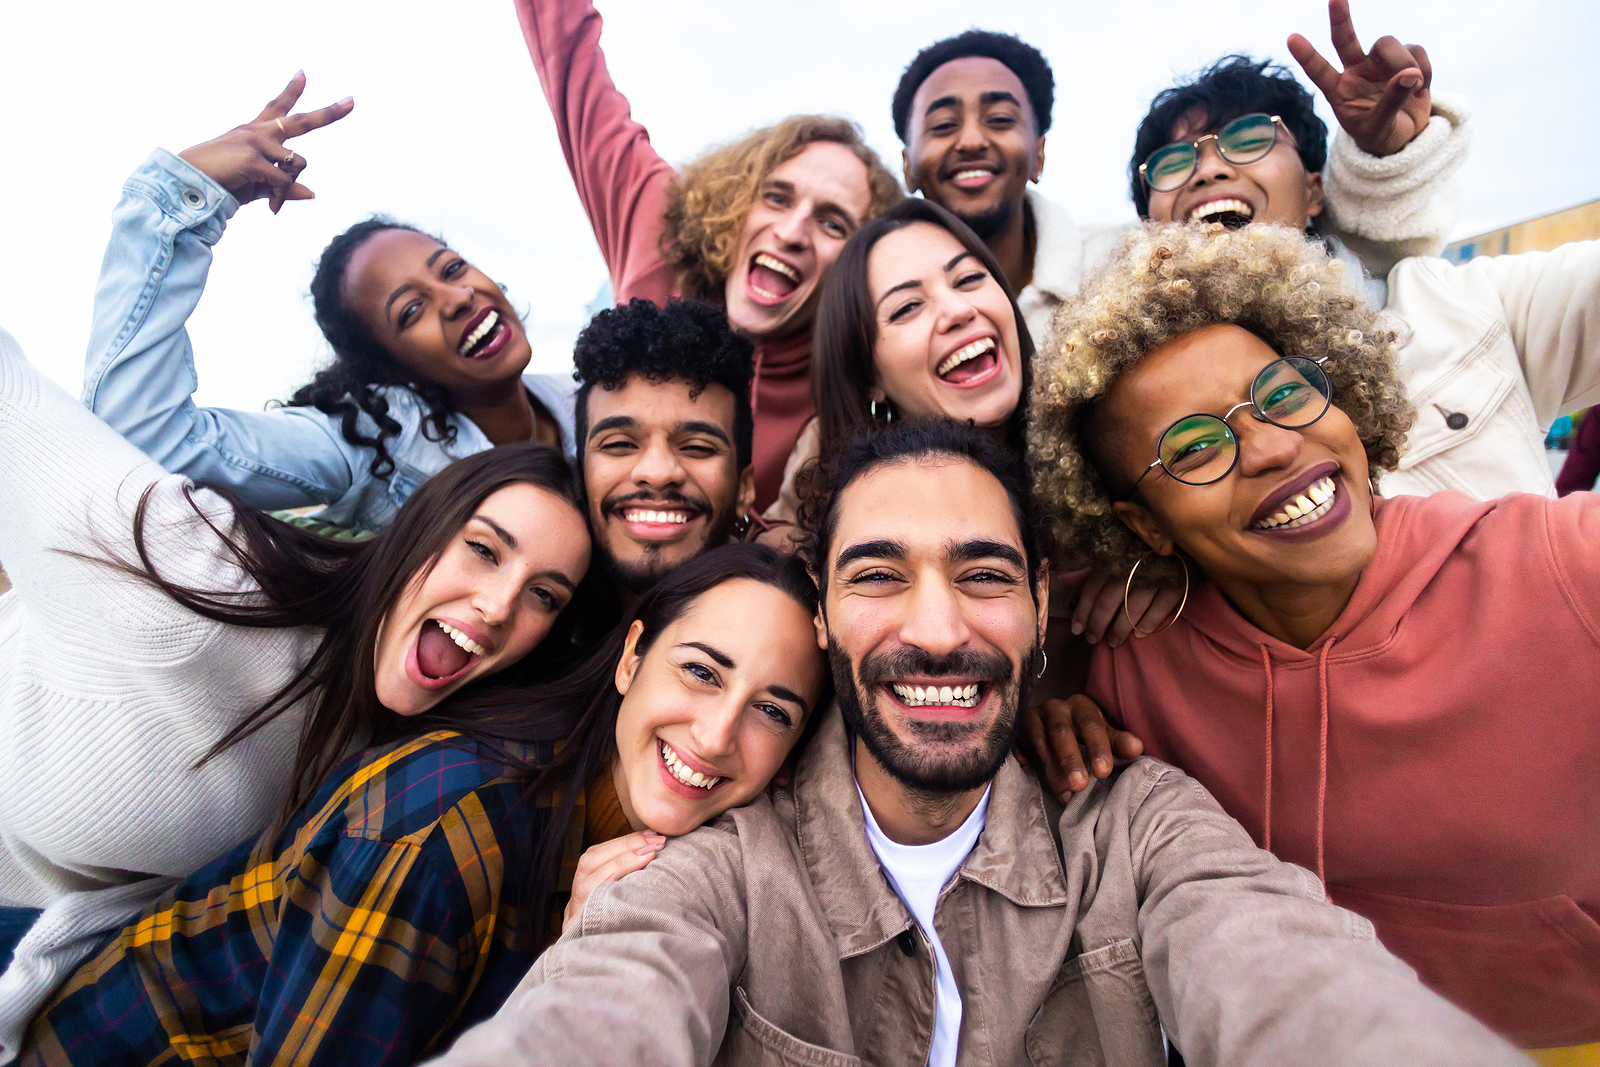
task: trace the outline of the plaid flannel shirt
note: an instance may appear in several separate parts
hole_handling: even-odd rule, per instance
[[[548,939],[552,913],[558,921],[582,847],[583,807],[571,819],[560,883],[546,915],[531,923],[524,907],[530,852],[550,813],[548,800],[531,803],[494,754],[442,730],[366,751],[346,762],[278,837],[246,842],[176,886],[86,962],[34,1021],[21,1062],[57,1064],[150,1064],[175,1061],[203,1064],[409,1064],[427,1055],[465,1027],[492,1014],[523,976]],[[522,753],[544,763],[553,752],[521,749]]]

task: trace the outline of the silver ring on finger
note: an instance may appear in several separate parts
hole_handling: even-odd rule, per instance
[[[287,169],[293,167],[296,157],[296,152],[290,151],[288,156],[277,164],[281,168]]]

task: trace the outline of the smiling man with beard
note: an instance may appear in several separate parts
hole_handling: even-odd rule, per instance
[[[1160,762],[1136,760],[1059,807],[1008,751],[1036,664],[1046,614],[1048,538],[1034,520],[1017,460],[983,432],[942,421],[859,430],[833,457],[828,489],[814,501],[808,557],[821,592],[816,635],[831,657],[844,714],[822,714],[793,782],[666,846],[647,868],[596,888],[560,941],[543,955],[496,1017],[462,1037],[443,1064],[882,1064],[908,1067],[1056,1062],[1159,1067],[1163,1027],[1193,1064],[1518,1064],[1517,1051],[1427,990],[1376,942],[1366,922],[1327,903],[1314,877],[1261,851],[1194,781]]]
[[[624,306],[600,311],[581,333],[575,347],[577,453],[594,544],[608,571],[629,601],[668,572],[709,549],[728,542],[753,502],[751,383],[752,344],[731,330],[725,312],[713,304],[673,300],[660,307],[637,297]]]

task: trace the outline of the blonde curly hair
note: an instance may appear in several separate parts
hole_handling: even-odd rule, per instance
[[[1252,331],[1280,353],[1323,358],[1333,386],[1332,402],[1353,421],[1373,473],[1395,467],[1415,413],[1396,375],[1396,335],[1366,303],[1339,261],[1297,230],[1257,223],[1230,232],[1219,224],[1193,225],[1180,223],[1139,227],[1125,239],[1118,255],[1077,298],[1058,309],[1047,340],[1037,353],[1029,420],[1029,465],[1040,507],[1052,516],[1063,549],[1115,574],[1126,574],[1149,547],[1112,513],[1113,498],[1095,458],[1107,452],[1090,446],[1090,414],[1115,381],[1156,348],[1203,327],[1228,322]],[[1176,578],[1179,566],[1169,560],[1153,560],[1152,577]]]
[[[866,167],[870,196],[869,209],[861,224],[877,216],[902,197],[899,182],[865,141],[857,124],[836,116],[799,115],[751,132],[736,141],[708,150],[673,177],[668,187],[662,248],[669,265],[676,270],[683,295],[696,299],[721,300],[724,284],[733,270],[742,231],[763,180],[776,168],[816,142],[838,143],[851,150]]]

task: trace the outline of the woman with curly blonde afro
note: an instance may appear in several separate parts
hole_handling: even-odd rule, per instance
[[[562,149],[610,273],[614,299],[621,305],[638,296],[659,304],[676,295],[723,303],[731,324],[756,342],[753,455],[757,509],[765,509],[777,497],[786,463],[803,428],[815,413],[810,380],[812,326],[823,281],[850,235],[901,197],[900,186],[851,121],[834,116],[796,115],[712,149],[677,173],[651,146],[648,131],[631,117],[628,102],[612,82],[599,43],[602,19],[588,0],[516,0],[517,15],[557,127]]]
[[[1064,544],[1109,571],[1177,583],[1187,600],[1175,623],[1142,639],[1093,650],[1088,695],[1156,755],[1190,772],[1269,850],[1315,871],[1335,901],[1371,919],[1380,938],[1430,985],[1527,1049],[1583,1045],[1576,1063],[1600,1063],[1600,1015],[1600,657],[1600,501],[1585,492],[1560,500],[1521,494],[1483,503],[1458,493],[1381,498],[1381,473],[1398,465],[1414,415],[1396,371],[1396,338],[1319,245],[1284,227],[1163,226],[1137,234],[1077,303],[1063,308],[1036,363],[1029,433],[1035,487]]]

